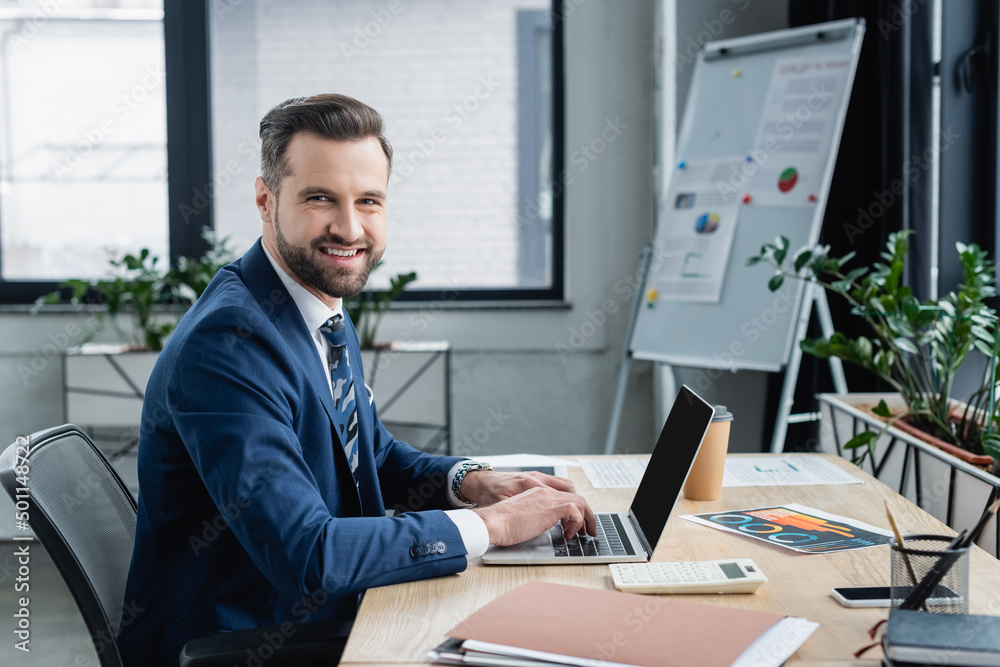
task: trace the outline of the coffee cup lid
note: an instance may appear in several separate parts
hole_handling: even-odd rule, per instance
[[[715,405],[715,414],[712,420],[713,422],[732,421],[734,417],[732,413],[728,411],[728,408],[724,405]]]

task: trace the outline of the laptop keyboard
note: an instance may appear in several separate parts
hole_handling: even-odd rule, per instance
[[[620,521],[616,515],[608,514],[597,514],[597,529],[598,535],[594,537],[579,534],[568,540],[564,537],[561,523],[553,527],[550,531],[555,556],[561,557],[582,556],[617,556],[634,555],[634,551],[623,540],[624,531],[620,525]]]

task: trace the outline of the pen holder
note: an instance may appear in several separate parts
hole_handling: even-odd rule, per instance
[[[941,613],[969,613],[969,569],[971,545],[961,549],[947,549],[953,538],[937,535],[916,534],[903,536],[904,543],[901,547],[893,538],[891,542],[891,599],[893,608],[906,608]]]

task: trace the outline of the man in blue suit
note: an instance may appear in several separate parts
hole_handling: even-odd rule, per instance
[[[490,544],[514,544],[540,534],[561,520],[567,534],[595,532],[593,513],[567,480],[544,475],[500,473],[461,458],[432,456],[394,439],[381,422],[363,375],[357,337],[340,299],[360,293],[385,247],[386,194],[392,154],[377,111],[340,94],[292,99],[271,110],[261,122],[261,176],[256,181],[256,201],[263,223],[263,237],[239,260],[223,269],[182,321],[164,349],[149,381],[143,408],[138,459],[140,492],[135,546],[125,597],[127,602],[118,644],[127,665],[176,664],[181,646],[192,638],[260,626],[354,618],[361,593],[367,588],[460,572]],[[384,508],[407,508],[416,499],[421,506],[388,518]]]

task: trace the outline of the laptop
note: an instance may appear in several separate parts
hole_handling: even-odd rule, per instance
[[[628,512],[596,513],[598,537],[578,536],[566,541],[560,524],[539,536],[519,544],[505,547],[491,546],[482,557],[483,564],[583,564],[649,561],[680,493],[714,415],[714,408],[686,386],[682,386],[664,425]]]

